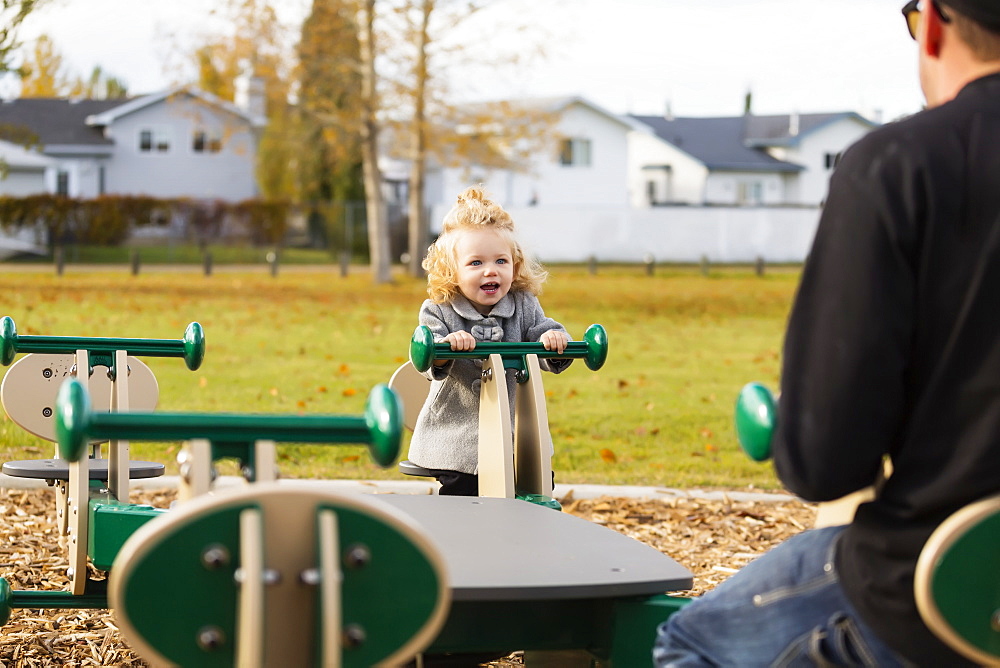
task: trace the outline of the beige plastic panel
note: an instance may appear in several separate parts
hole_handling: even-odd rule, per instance
[[[0,386],[0,401],[11,420],[30,433],[50,441],[56,441],[54,426],[55,402],[58,391],[65,380],[70,377],[75,355],[69,354],[28,354],[13,364],[7,371]],[[158,400],[158,384],[150,368],[142,360],[129,356],[128,360],[129,376],[129,410],[145,411],[154,410]],[[90,379],[88,388],[93,410],[108,412],[111,406],[112,382],[107,376],[105,367],[97,367]]]

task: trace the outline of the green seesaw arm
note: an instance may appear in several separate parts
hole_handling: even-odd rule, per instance
[[[205,356],[205,338],[202,326],[196,322],[189,323],[182,339],[177,340],[165,339],[142,339],[54,336],[18,336],[12,317],[4,316],[0,321],[0,362],[5,366],[12,362],[17,353],[73,354],[78,350],[86,350],[91,353],[112,353],[121,349],[134,356],[159,357],[182,357],[190,370],[198,370]]]
[[[737,399],[735,413],[735,421],[738,440],[745,453],[754,461],[764,461],[770,458],[773,434],[777,426],[778,415],[776,402],[770,390],[760,383],[749,383],[743,387]]]
[[[563,353],[547,350],[541,342],[478,342],[472,351],[453,351],[449,343],[435,343],[430,329],[423,325],[417,327],[411,340],[409,352],[410,361],[418,371],[424,372],[429,369],[435,360],[467,358],[484,359],[495,353],[506,359],[519,359],[529,354],[533,354],[540,358],[583,358],[589,370],[599,370],[606,360],[608,352],[608,340],[606,330],[600,324],[592,324],[586,331],[582,341],[569,341]]]
[[[363,416],[234,414],[146,412],[110,413],[92,412],[86,391],[80,382],[71,377],[62,385],[58,395],[55,427],[60,456],[73,463],[84,457],[89,440],[117,439],[161,441],[201,438],[217,443],[250,445],[259,440],[302,443],[351,443],[368,444],[373,459],[382,467],[388,467],[398,458],[402,434],[402,407],[397,395],[385,385],[378,385],[370,392]]]

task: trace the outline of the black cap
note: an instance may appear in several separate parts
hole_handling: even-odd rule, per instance
[[[969,18],[994,31],[1000,31],[1000,0],[940,0],[941,4],[952,7]]]

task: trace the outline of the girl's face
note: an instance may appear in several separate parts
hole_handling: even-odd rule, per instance
[[[508,242],[495,231],[488,229],[462,230],[456,244],[457,274],[458,286],[461,292],[481,314],[486,315],[509,291],[513,282],[515,269],[512,256],[512,250]]]

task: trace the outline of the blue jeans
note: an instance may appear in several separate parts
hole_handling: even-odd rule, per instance
[[[852,608],[843,593],[833,561],[835,545],[844,527],[832,527],[803,532],[791,538],[751,563],[713,590],[691,602],[659,627],[653,653],[654,665],[658,667],[731,666],[904,666],[908,664],[874,636]]]

